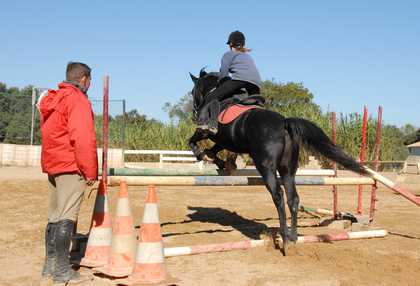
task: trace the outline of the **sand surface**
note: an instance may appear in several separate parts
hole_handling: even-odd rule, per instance
[[[377,200],[374,226],[389,231],[388,236],[381,238],[340,241],[328,243],[297,244],[298,253],[285,257],[275,246],[260,247],[244,250],[171,257],[166,259],[168,274],[181,280],[181,285],[384,285],[419,285],[420,277],[420,207],[402,197],[379,183],[377,193]],[[269,193],[264,186],[226,187],[157,187],[156,189],[164,247],[176,247],[255,240],[268,238],[268,234],[278,229],[278,217]],[[41,274],[44,258],[44,232],[47,221],[48,205],[48,188],[45,174],[35,167],[14,167],[0,166],[0,273],[0,285],[51,285],[51,280],[42,280]],[[302,206],[332,209],[333,197],[331,186],[297,186]],[[313,213],[299,212],[298,235],[307,235],[347,232],[352,229],[334,229],[319,225],[321,216]],[[128,186],[136,233],[140,227],[148,187]],[[88,188],[80,212],[77,233],[88,234],[97,189]],[[338,201],[339,211],[356,214],[358,186],[338,186]],[[418,196],[420,195],[420,175],[407,174],[397,180],[405,179],[399,185]],[[114,217],[119,187],[109,187],[108,194],[111,217]],[[113,279],[96,274],[93,280],[82,285],[116,285]],[[364,185],[362,209],[365,214],[369,214],[371,187]],[[382,173],[389,179],[396,182],[398,173]],[[349,172],[340,172],[339,177],[358,176]],[[79,271],[83,273],[96,273],[90,269],[82,267]]]

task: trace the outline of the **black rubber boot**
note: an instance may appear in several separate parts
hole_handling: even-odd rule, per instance
[[[46,279],[53,276],[54,274],[56,257],[54,241],[56,228],[57,223],[54,223],[48,222],[45,232],[45,248],[46,250],[45,261],[42,272],[42,279]]]
[[[209,125],[209,133],[212,135],[216,135],[218,131],[218,117],[220,113],[220,104],[218,100],[216,99],[215,99],[211,101],[209,107],[210,112]]]
[[[202,106],[201,107],[198,113],[197,119],[198,123],[197,122],[196,130],[205,134],[207,134],[209,128],[208,123],[209,123],[210,111],[209,107],[210,109],[209,103],[207,103]]]
[[[92,279],[92,275],[81,275],[73,270],[70,265],[69,260],[69,251],[70,245],[73,226],[74,222],[70,220],[62,220],[57,223],[57,228],[55,234],[55,239],[56,261],[55,272],[53,280],[53,285],[70,285],[80,283]]]

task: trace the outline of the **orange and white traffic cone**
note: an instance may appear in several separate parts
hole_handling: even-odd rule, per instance
[[[170,277],[167,272],[160,224],[159,217],[158,208],[154,186],[149,186],[147,197],[144,209],[140,231],[132,274],[127,279],[115,281],[119,284],[128,285],[136,285],[140,283],[165,284],[169,283],[173,284],[179,281]]]
[[[132,273],[136,249],[137,241],[131,208],[129,198],[126,181],[121,181],[118,196],[116,211],[113,228],[113,233],[109,255],[108,262],[105,267],[97,268],[93,269],[95,270],[112,277],[124,277],[128,276]]]
[[[109,209],[108,199],[106,189],[106,180],[102,179],[101,178],[98,190],[94,208],[89,236],[84,257],[79,264],[79,265],[87,267],[99,267],[107,264],[108,260],[112,236],[112,227]]]

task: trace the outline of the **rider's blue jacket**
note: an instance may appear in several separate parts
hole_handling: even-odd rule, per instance
[[[220,79],[227,77],[230,72],[233,80],[239,80],[251,83],[261,88],[261,78],[257,68],[252,58],[247,53],[238,51],[227,51],[223,56],[221,62],[220,75]]]

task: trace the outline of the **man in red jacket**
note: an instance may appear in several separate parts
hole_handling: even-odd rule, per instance
[[[69,249],[73,227],[78,218],[78,214],[84,194],[86,185],[91,186],[98,180],[98,165],[96,139],[93,120],[94,116],[87,94],[90,85],[91,75],[91,70],[85,63],[71,62],[67,64],[66,80],[58,85],[59,90],[49,90],[47,95],[40,99],[42,145],[41,164],[43,172],[48,174],[50,194],[49,207],[49,216],[45,234],[46,258],[42,273],[43,278],[53,277],[53,284],[75,284],[92,278],[92,276],[81,275],[73,270],[69,263]]]

